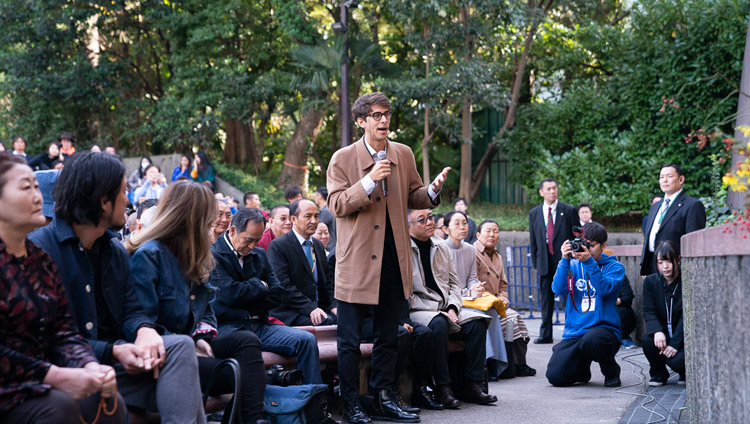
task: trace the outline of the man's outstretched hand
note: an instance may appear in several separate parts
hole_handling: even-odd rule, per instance
[[[432,183],[432,188],[435,193],[439,193],[447,179],[447,173],[452,169],[449,167],[445,167],[441,172],[434,180]]]

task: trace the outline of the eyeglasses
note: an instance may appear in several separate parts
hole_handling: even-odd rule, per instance
[[[388,120],[392,117],[393,113],[391,110],[384,112],[376,112],[365,115],[365,117],[372,117],[375,121],[380,121],[383,116]]]
[[[411,221],[408,223],[418,223],[421,225],[425,225],[427,221],[431,221],[434,220],[434,216],[435,215],[431,214],[427,216],[416,220]]]

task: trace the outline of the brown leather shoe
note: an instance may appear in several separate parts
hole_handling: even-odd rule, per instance
[[[453,393],[450,385],[438,385],[436,388],[436,400],[440,403],[447,409],[458,409],[460,406],[460,402],[458,401]]]
[[[482,405],[496,402],[498,400],[495,395],[487,394],[483,392],[483,382],[469,381],[467,385],[466,401]]]

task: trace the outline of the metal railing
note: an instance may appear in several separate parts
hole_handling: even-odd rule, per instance
[[[508,279],[509,287],[508,286],[510,307],[518,311],[528,310],[528,315],[524,318],[529,319],[541,319],[540,293],[538,276],[535,271],[530,258],[530,246],[526,245],[520,246],[506,246],[506,275]],[[555,315],[553,324],[558,325],[563,323],[559,320],[560,311],[564,313],[560,296],[555,296]]]

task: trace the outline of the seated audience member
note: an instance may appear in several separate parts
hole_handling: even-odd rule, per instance
[[[549,382],[555,386],[568,386],[578,383],[587,383],[591,378],[590,366],[592,361],[598,362],[605,379],[604,386],[609,387],[617,387],[621,385],[620,368],[615,359],[615,355],[620,347],[620,322],[616,305],[616,301],[624,275],[624,267],[614,257],[602,253],[606,247],[607,233],[601,224],[593,222],[583,226],[583,237],[588,245],[582,244],[579,251],[573,251],[570,240],[566,240],[561,247],[562,258],[553,279],[552,287],[554,294],[561,295],[568,293],[563,340],[553,347],[553,354],[548,363],[546,375]]]
[[[327,251],[331,251],[335,248],[336,240],[336,228],[335,230],[336,218],[329,210],[327,205],[328,191],[327,187],[323,186],[317,188],[314,194],[315,203],[320,209],[320,222],[326,225],[329,236],[329,240],[324,245]]]
[[[185,154],[182,154],[180,160],[179,166],[174,168],[171,179],[172,182],[176,181],[180,178],[183,177],[190,180],[191,164],[191,160],[189,156]]]
[[[336,305],[333,295],[333,284],[326,277],[327,258],[323,244],[311,236],[317,231],[319,215],[317,206],[311,200],[303,199],[290,204],[290,219],[292,223],[292,230],[285,235],[274,240],[268,247],[268,259],[284,290],[283,301],[269,313],[289,326],[330,325],[336,324]]]
[[[142,156],[141,161],[140,167],[136,170],[132,172],[127,181],[128,189],[129,193],[134,193],[137,188],[141,186],[145,183],[146,179],[145,171],[152,163],[150,157],[146,156]]]
[[[327,245],[330,239],[330,234],[327,225],[321,221],[319,222],[316,230],[312,237],[318,240],[325,246]],[[335,249],[326,249],[326,257],[327,259],[334,250]]]
[[[141,415],[148,411],[159,412],[164,423],[205,423],[194,343],[187,335],[159,335],[164,330],[145,315],[138,300],[133,284],[129,280],[128,256],[112,228],[121,228],[125,222],[126,190],[125,168],[120,160],[104,153],[83,152],[74,155],[60,174],[55,189],[55,217],[52,223],[32,233],[29,238],[47,252],[57,264],[79,330],[93,348],[99,362],[114,365],[117,376],[117,384],[130,412]]]
[[[467,236],[464,241],[472,245],[476,239],[477,230],[477,226],[474,220],[469,217],[468,210],[468,202],[463,198],[459,197],[454,200],[454,210],[464,213],[467,218],[469,227]]]
[[[53,169],[59,171],[63,169],[64,165],[64,163],[60,160],[55,160],[53,163]]]
[[[67,159],[76,153],[76,149],[73,144],[74,140],[73,136],[68,132],[63,131],[60,135],[57,140],[61,144],[60,150],[61,160]]]
[[[218,378],[211,388],[205,386],[220,359],[233,358],[240,364],[241,388],[240,410],[242,423],[253,423],[262,418],[265,376],[260,343],[256,335],[249,331],[238,331],[218,334],[216,318],[209,303],[213,296],[206,283],[214,263],[211,247],[212,229],[216,214],[216,202],[209,189],[195,182],[183,181],[170,185],[166,190],[158,208],[151,209],[157,212],[152,225],[125,243],[130,254],[130,279],[134,285],[145,314],[172,334],[185,334],[191,336],[195,343],[203,389],[215,394],[234,393],[232,374]],[[225,412],[223,422],[227,424],[231,415]]]
[[[270,210],[270,218],[268,221],[268,228],[264,232],[261,239],[258,243],[258,247],[259,247],[267,251],[268,247],[273,240],[286,234],[291,230],[292,226],[291,220],[289,218],[289,206],[285,205],[279,205]]]
[[[623,280],[619,295],[616,302],[621,324],[621,332],[622,336],[621,345],[627,349],[632,349],[637,348],[636,343],[630,338],[630,334],[635,330],[636,322],[635,313],[632,307],[632,302],[634,298],[634,293],[626,275]]]
[[[39,189],[42,194],[43,198],[42,212],[46,218],[46,224],[49,224],[54,217],[54,209],[55,205],[53,191],[60,171],[52,170],[47,170],[45,171],[35,171],[34,174],[39,185]]]
[[[77,331],[63,285],[54,262],[44,251],[26,237],[35,228],[45,225],[42,195],[38,189],[35,176],[24,160],[3,151],[0,155],[0,229],[0,300],[0,360],[3,370],[0,374],[0,424],[35,423],[79,423],[80,417],[86,420],[94,419],[101,400],[114,415],[102,416],[101,423],[126,423],[125,401],[118,395],[114,369],[110,366],[100,364],[91,348]]]
[[[474,244],[476,257],[477,275],[479,279],[485,283],[482,287],[485,291],[501,299],[506,307],[506,317],[500,320],[504,333],[508,335],[507,326],[513,326],[513,339],[505,342],[512,342],[513,350],[513,363],[508,366],[515,366],[515,376],[536,376],[536,370],[528,366],[526,360],[527,348],[530,338],[528,330],[522,317],[513,309],[509,307],[508,282],[504,269],[501,255],[495,248],[499,240],[499,226],[497,222],[488,219],[479,224],[478,240]],[[508,374],[513,375],[512,371]]]
[[[261,211],[265,218],[269,220],[269,213],[262,209],[262,204],[258,193],[252,192],[248,192],[244,194],[243,198],[244,208],[255,208]]]
[[[105,153],[111,155],[116,155],[116,152],[115,147],[111,146],[106,146],[105,149]]]
[[[585,202],[578,205],[577,210],[579,221],[581,227],[590,222],[592,222],[592,210],[590,204]]]
[[[95,144],[91,146],[90,151],[93,152],[101,152],[101,147]]]
[[[145,180],[141,186],[135,189],[133,196],[134,202],[139,204],[144,201],[150,199],[159,200],[161,197],[166,187],[166,180],[159,167],[155,164],[151,164],[146,169],[144,173],[145,175]]]
[[[274,272],[264,250],[257,247],[265,226],[265,219],[258,209],[244,208],[234,215],[228,231],[221,235],[213,245],[212,250],[216,263],[208,282],[217,288],[215,300],[212,304],[218,321],[220,335],[242,330],[249,330],[255,333],[261,341],[261,348],[284,356],[295,357],[297,368],[303,372],[303,379],[306,384],[321,383],[319,352],[316,338],[312,333],[283,325],[272,325],[268,319],[268,311],[278,306],[283,300],[284,290]]]
[[[437,401],[447,408],[457,408],[460,404],[453,394],[448,365],[449,339],[463,341],[465,345],[464,352],[466,356],[467,400],[473,403],[486,404],[498,401],[496,396],[483,393],[483,387],[486,351],[486,337],[488,317],[478,312],[462,309],[461,290],[448,246],[438,238],[433,239],[435,224],[429,210],[410,210],[408,214],[413,270],[412,280],[413,292],[411,300],[410,319],[414,322],[428,327],[434,336],[434,346],[431,362]]]
[[[443,231],[444,223],[444,214],[436,214],[435,216],[434,214],[435,220],[435,236],[436,236],[444,240],[448,238],[448,235]]]
[[[32,169],[36,171],[43,170],[47,170],[54,169],[54,162],[60,158],[60,151],[57,142],[51,142],[48,147],[48,151],[35,156],[28,161],[29,165]]]
[[[0,152],[4,152],[6,151],[4,143],[3,143],[1,139],[0,142]]]
[[[193,168],[189,176],[195,181],[201,183],[209,183],[212,190],[214,185],[215,175],[215,170],[204,151],[199,150],[194,157]]]
[[[215,220],[213,224],[214,240],[217,240],[228,228],[231,221],[232,215],[230,211],[229,205],[225,199],[216,199],[217,210],[217,214]]]
[[[18,136],[13,139],[13,149],[12,154],[17,157],[21,159],[26,163],[29,159],[27,154],[25,152],[26,144],[26,140],[22,137]]]
[[[137,219],[137,212],[133,212],[128,215],[128,217],[126,223],[126,225],[128,229],[127,235],[128,237],[132,237],[135,233],[138,224]]]
[[[148,199],[140,204],[137,209],[135,216],[135,227],[130,230],[131,237],[144,228],[144,224],[142,221],[146,213],[151,209],[157,207],[158,201],[154,199]]]
[[[680,257],[675,244],[670,241],[665,241],[657,247],[655,254],[657,261],[658,273],[647,276],[643,284],[643,316],[646,326],[646,333],[642,339],[643,351],[650,364],[650,386],[660,386],[666,384],[669,375],[666,365],[679,374],[678,384],[685,384],[685,366],[683,320],[682,285],[680,267]]]
[[[284,193],[285,200],[290,204],[294,202],[303,198],[303,194],[302,190],[300,186],[296,184],[289,186],[285,188]]]
[[[463,241],[466,237],[468,229],[468,222],[465,214],[457,211],[452,211],[445,215],[443,230],[449,237],[445,244],[449,247],[455,268],[462,297],[479,297],[485,293],[484,282],[480,282],[477,276],[476,255],[474,246]],[[497,380],[508,364],[508,359],[505,346],[504,335],[500,321],[500,316],[494,308],[490,308],[487,312],[471,309],[473,311],[487,315],[490,319],[488,323],[486,348],[487,362],[487,367],[490,379]]]

